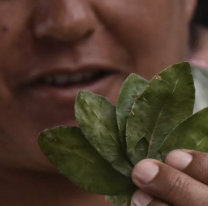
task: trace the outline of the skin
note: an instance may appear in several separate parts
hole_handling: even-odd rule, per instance
[[[141,196],[141,191],[136,192],[133,197],[133,202],[137,199],[142,200],[146,203],[150,202],[141,206],[169,206],[174,205],[179,206],[183,206],[187,205],[192,206],[206,206],[208,203],[207,193],[208,191],[208,181],[207,164],[208,154],[200,152],[187,150],[178,150],[170,152],[165,161],[166,164],[153,160],[146,160],[142,161],[136,165],[133,171],[133,179],[135,183],[140,189],[144,191]],[[143,164],[143,165],[150,162],[158,166],[159,170],[153,179],[149,183],[143,182],[139,182],[134,178],[141,170],[140,165]],[[192,160],[187,165],[180,162],[180,157],[175,158],[178,151],[187,153],[192,156]],[[146,199],[141,199],[145,196]],[[151,197],[152,201],[149,201]]]
[[[103,197],[86,192],[72,184],[59,174],[42,153],[37,143],[37,136],[43,129],[59,125],[76,125],[74,114],[74,100],[78,89],[86,89],[105,96],[115,104],[117,99],[121,84],[128,74],[134,72],[148,79],[169,65],[185,60],[187,56],[189,37],[189,25],[197,0],[159,0],[155,1],[149,0],[134,0],[130,3],[126,0],[107,0],[103,1],[97,0],[27,0],[7,1],[1,0],[0,5],[0,103],[0,129],[1,133],[0,142],[0,149],[1,153],[0,160],[0,177],[1,181],[0,196],[2,205],[17,206],[36,205],[64,206],[68,204],[75,206],[83,205],[88,206],[93,205],[106,206],[111,204],[106,202]],[[53,73],[58,74],[66,73],[70,75],[79,71],[100,70],[101,67],[116,72],[110,74],[107,78],[92,84],[79,85],[68,88],[40,87],[28,86],[28,82],[35,77]],[[159,195],[153,194],[163,201],[162,191]],[[163,185],[158,180],[155,185]],[[169,171],[176,171],[170,166]],[[178,206],[185,205],[181,201]],[[166,184],[172,185],[172,181]]]

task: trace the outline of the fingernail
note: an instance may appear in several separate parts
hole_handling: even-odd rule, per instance
[[[132,198],[131,206],[147,206],[153,199],[153,197],[152,197],[140,190],[139,190],[135,192]]]
[[[170,152],[167,156],[165,160],[166,163],[171,166],[177,169],[182,170],[186,168],[191,162],[193,159],[192,155],[183,151],[179,150],[175,150],[175,151]]]
[[[155,177],[158,173],[159,172],[159,168],[156,164],[149,160],[143,160],[136,165],[133,170],[132,176],[133,182],[134,180],[136,184],[138,183],[145,184],[151,182]]]

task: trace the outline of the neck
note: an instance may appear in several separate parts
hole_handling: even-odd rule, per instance
[[[199,26],[198,26],[196,30],[197,34],[197,41],[195,46],[192,50],[188,59],[189,62],[196,66],[204,68],[208,68],[208,28],[203,27]]]
[[[112,206],[112,204],[106,202],[104,196],[96,195],[85,191],[69,182],[66,178],[59,174],[46,174],[34,172],[13,171],[5,171],[1,170],[0,177],[1,181],[0,193],[1,205],[16,206],[35,206],[39,205],[52,206],[64,206],[68,205],[75,206],[83,206],[81,205],[90,206],[94,205],[105,206]]]

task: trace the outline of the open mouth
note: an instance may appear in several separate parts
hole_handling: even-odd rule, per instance
[[[32,108],[37,109],[36,105],[43,105],[42,109],[46,108],[47,112],[51,108],[61,108],[65,111],[69,111],[73,112],[74,104],[77,95],[80,90],[84,90],[88,91],[104,96],[109,99],[113,99],[114,103],[116,103],[117,94],[122,83],[125,78],[125,73],[117,69],[105,68],[101,68],[96,67],[87,69],[86,68],[78,70],[61,69],[54,68],[56,69],[40,70],[32,70],[35,72],[23,75],[22,76],[22,81],[15,87],[13,91],[19,100],[32,104]]]
[[[119,71],[107,69],[98,69],[94,69],[84,70],[79,70],[75,72],[72,72],[68,70],[63,70],[59,69],[39,72],[26,79],[26,81],[19,86],[21,86],[19,91],[25,91],[21,94],[26,94],[28,98],[31,94],[32,99],[34,97],[40,99],[38,100],[45,99],[52,99],[56,101],[73,101],[76,97],[79,90],[87,90],[95,93],[104,95],[111,91],[113,85],[117,83],[118,78],[120,79],[122,73]]]
[[[88,85],[92,85],[109,77],[118,73],[119,72],[106,71],[102,70],[104,71],[88,71],[72,73],[68,73],[64,72],[48,74],[44,75],[24,84],[23,86],[40,88],[41,87],[48,87],[60,89],[69,89],[75,87],[84,87]]]
[[[39,79],[32,83],[32,86],[45,86],[63,88],[69,88],[75,86],[90,84],[92,84],[108,76],[113,74],[112,72],[102,71],[94,71],[90,72],[81,72],[74,74],[53,74],[47,75],[43,77],[39,78]]]

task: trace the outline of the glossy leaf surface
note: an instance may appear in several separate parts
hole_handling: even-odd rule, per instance
[[[187,63],[182,63],[171,66],[157,75],[151,80],[146,89],[136,102],[133,107],[127,123],[127,143],[128,151],[135,147],[140,140],[144,137],[149,141],[149,145],[147,157],[150,158],[160,159],[160,154],[159,156],[158,150],[160,146],[167,134],[183,120],[190,116],[193,112],[194,102],[194,96],[195,92],[193,78],[190,65]]]
[[[163,158],[171,151],[177,149],[183,149],[198,150],[204,152],[208,152],[208,108],[206,108],[196,113],[195,114],[184,121],[170,133],[164,141],[161,147],[160,148]]]
[[[82,133],[79,128],[73,127],[58,127],[51,129],[47,130],[41,133],[39,137],[39,144],[42,150],[48,158],[58,169],[62,173],[77,185],[78,185],[87,190],[98,194],[109,195],[115,195],[128,194],[136,189],[135,187],[130,179],[124,176],[114,169],[112,167],[109,162],[102,158],[99,154],[91,145],[86,139]]]
[[[100,154],[103,158],[110,162],[113,167],[121,173],[127,177],[131,177],[132,166],[129,162],[127,158],[126,154],[123,148],[119,135],[116,117],[116,110],[114,106],[105,98],[101,96],[85,91],[80,91],[77,97],[75,105],[75,112],[77,120],[83,133],[87,139],[91,144]]]
[[[116,110],[118,126],[119,130],[120,137],[124,148],[126,149],[126,127],[127,119],[131,111],[131,109],[136,100],[142,93],[146,87],[148,83],[148,81],[141,77],[135,74],[130,74],[128,78],[125,80],[121,89],[118,101]]]

